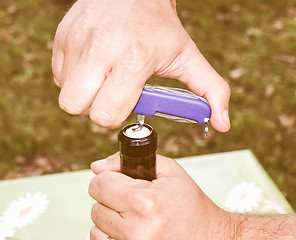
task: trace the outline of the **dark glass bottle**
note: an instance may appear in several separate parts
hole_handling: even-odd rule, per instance
[[[150,125],[144,124],[140,129],[139,124],[135,123],[123,127],[118,136],[119,148],[121,160],[121,172],[131,177],[138,179],[142,179],[151,181],[156,178],[156,161],[157,139],[157,135],[154,129]]]

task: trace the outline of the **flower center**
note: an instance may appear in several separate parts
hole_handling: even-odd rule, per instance
[[[33,206],[28,206],[28,207],[21,211],[20,213],[20,217],[22,217],[29,213],[31,211],[32,207]]]
[[[240,199],[243,200],[247,197],[247,193],[243,192],[245,193],[243,193],[240,195]]]

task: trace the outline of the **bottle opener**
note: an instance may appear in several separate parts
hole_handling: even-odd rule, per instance
[[[144,123],[145,116],[158,116],[179,122],[205,124],[205,138],[208,134],[208,123],[211,116],[211,109],[205,98],[199,96],[189,91],[183,89],[159,86],[154,85],[146,84],[144,88],[137,104],[133,111],[138,114],[137,120],[139,126],[133,130],[137,132],[137,129],[141,129]]]

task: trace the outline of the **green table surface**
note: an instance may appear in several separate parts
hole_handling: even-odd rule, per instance
[[[11,239],[26,240],[56,240],[80,240],[89,239],[89,231],[93,224],[90,217],[91,206],[94,202],[88,195],[89,182],[95,175],[89,170],[71,172],[17,179],[0,181],[0,240],[4,240],[9,235]],[[219,206],[229,211],[248,213],[293,213],[292,208],[261,166],[250,150],[242,150],[231,152],[189,157],[177,159],[181,166],[187,171],[206,194]]]

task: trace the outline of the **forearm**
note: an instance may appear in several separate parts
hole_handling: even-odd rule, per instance
[[[240,219],[236,228],[237,229],[236,233],[235,240],[296,240],[296,215],[276,214],[278,215],[240,215]]]

